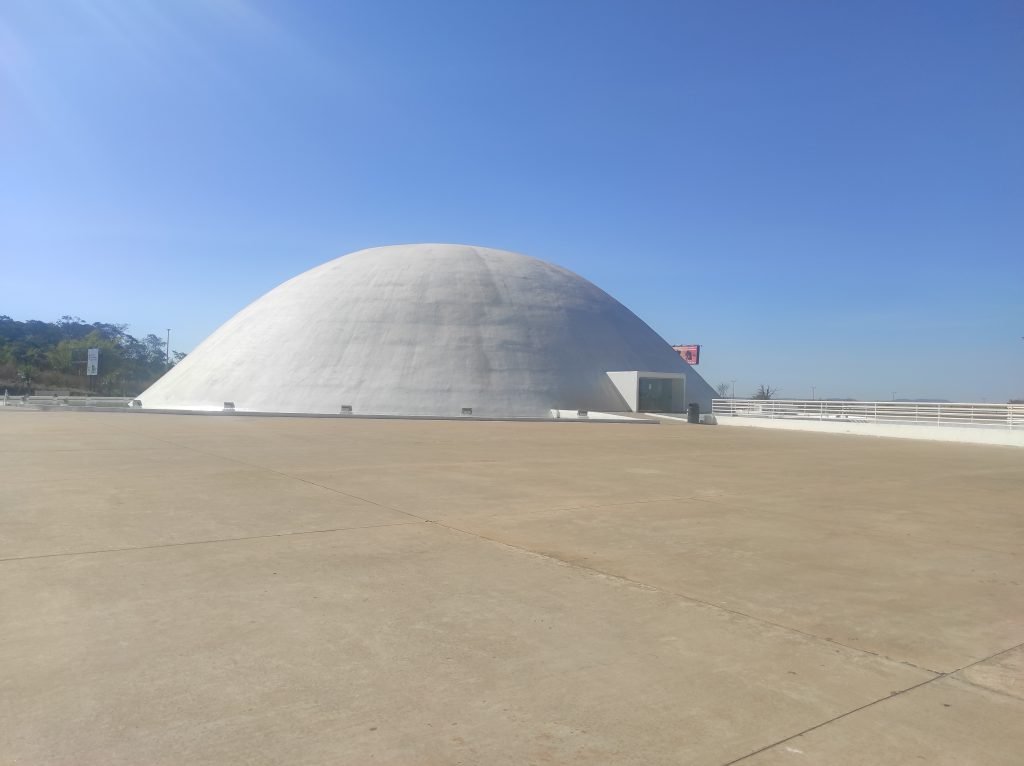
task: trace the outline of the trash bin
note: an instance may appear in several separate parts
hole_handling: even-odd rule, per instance
[[[687,423],[700,423],[700,408],[698,403],[689,403],[687,406]]]

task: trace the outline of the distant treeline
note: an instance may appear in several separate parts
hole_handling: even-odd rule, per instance
[[[0,314],[0,395],[5,388],[13,395],[34,393],[38,389],[61,390],[80,393],[133,396],[145,389],[185,355],[172,350],[169,363],[165,339],[149,333],[141,340],[129,334],[127,324],[88,323],[77,317],[64,316],[57,322],[32,320],[18,321]],[[99,349],[98,375],[91,377],[86,375],[87,358],[90,347]]]

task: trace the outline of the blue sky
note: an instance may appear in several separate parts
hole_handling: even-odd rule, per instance
[[[738,396],[768,382],[793,399],[811,396],[924,397],[997,401],[1024,394],[1024,9],[1020,2],[741,2],[510,0],[263,2],[240,0],[6,0],[0,7],[0,312],[22,319],[78,315],[90,321],[127,322],[136,335],[172,328],[172,347],[187,351],[236,311],[289,276],[354,249],[401,242],[464,242],[520,251],[571,268],[615,295],[670,341],[704,344],[701,372],[712,384],[735,379]]]

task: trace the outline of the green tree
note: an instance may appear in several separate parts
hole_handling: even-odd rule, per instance
[[[167,349],[164,341],[154,333],[140,340],[129,334],[127,324],[88,323],[76,316],[65,315],[53,323],[35,320],[19,321],[0,314],[0,387],[29,388],[32,384],[60,388],[131,394],[140,392],[167,370]],[[88,348],[100,348],[100,374],[96,380],[88,381],[85,375]],[[175,363],[185,356],[179,352],[173,352]]]

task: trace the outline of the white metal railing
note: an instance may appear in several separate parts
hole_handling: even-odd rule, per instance
[[[11,406],[39,406],[120,407],[129,407],[132,397],[74,396],[21,396],[5,395],[0,392],[0,405]]]
[[[904,424],[1024,429],[1024,404],[902,402],[894,401],[869,402],[824,400],[768,400],[746,399],[714,399],[712,405],[713,415],[758,418]]]

